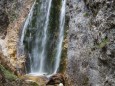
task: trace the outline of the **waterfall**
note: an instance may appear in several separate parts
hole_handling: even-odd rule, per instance
[[[51,15],[52,10],[51,10],[53,2],[52,0],[36,0],[32,7],[24,24],[20,41],[20,45],[24,46],[24,49],[26,53],[27,57],[27,62],[26,60],[27,65],[26,66],[26,70],[31,74],[35,74],[39,75],[48,74],[48,75],[57,73],[59,68],[61,58],[62,46],[64,36],[64,32],[65,14],[65,10],[66,0],[61,0],[61,8],[59,12],[58,13],[60,14],[58,20],[59,18],[58,31],[54,33],[56,33],[59,33],[57,38],[52,40],[57,40],[57,42],[53,42],[55,43],[53,45],[51,40],[51,36],[53,33],[51,33],[50,32],[51,29],[50,24],[51,19],[53,19]],[[49,52],[50,49],[54,49],[53,51]],[[51,43],[49,46],[48,43],[51,42]],[[58,29],[56,28],[58,27],[54,28],[52,29]],[[58,17],[57,15],[56,17]],[[56,19],[55,21],[57,21]]]
[[[33,11],[35,3],[35,1],[31,8],[27,18],[24,24],[22,32],[21,41],[20,43],[23,47],[23,44],[24,36],[26,32],[25,32],[29,23],[31,20],[33,15]]]
[[[50,12],[51,4],[52,0],[49,0],[49,4],[47,13],[46,18],[46,20],[44,28],[44,33],[43,37],[44,35],[43,39],[42,44],[43,49],[41,55],[40,68],[39,72],[42,73],[44,72],[44,68],[43,70],[45,64],[43,63],[45,59],[45,51],[47,39],[47,32],[49,21]]]
[[[62,50],[62,46],[64,35],[64,31],[65,17],[65,12],[66,0],[62,0],[62,4],[60,16],[60,20],[58,21],[60,21],[59,28],[60,32],[59,30],[59,34],[57,46],[57,52],[55,57],[56,61],[55,64],[55,68],[54,73],[56,73],[59,67],[60,63],[60,59]]]

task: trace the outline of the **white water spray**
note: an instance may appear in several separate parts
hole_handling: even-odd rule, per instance
[[[57,44],[57,53],[55,58],[56,60],[55,64],[55,68],[54,72],[55,74],[58,70],[60,63],[60,59],[62,50],[62,46],[64,35],[64,31],[65,17],[65,10],[66,4],[66,0],[62,0],[62,6],[60,16],[60,23],[59,28],[60,32],[59,30],[59,35],[58,40],[59,40]]]
[[[49,22],[49,18],[50,14],[51,4],[52,0],[49,1],[48,9],[46,17],[46,20],[44,29],[44,33],[43,37],[44,35],[43,39],[42,44],[43,49],[41,55],[40,68],[39,72],[42,73],[44,72],[44,68],[43,70],[45,64],[46,65],[45,63],[44,65],[45,53],[46,46],[47,38],[47,31]]]
[[[22,47],[24,44],[23,43],[24,37],[26,32],[25,32],[27,28],[27,27],[31,20],[33,15],[33,11],[35,3],[35,1],[31,8],[26,20],[23,27],[21,39],[20,43]]]
[[[22,31],[21,41],[21,45],[27,47],[27,54],[29,59],[29,63],[28,67],[30,68],[29,71],[30,74],[39,75],[50,74],[50,75],[54,74],[58,72],[58,70],[60,63],[61,58],[62,46],[64,35],[64,30],[65,16],[65,12],[66,0],[62,0],[61,5],[59,21],[59,28],[58,32],[59,34],[57,39],[54,40],[57,40],[56,47],[56,53],[55,51],[56,55],[53,58],[54,63],[52,65],[50,60],[49,62],[49,58],[51,60],[52,57],[48,57],[47,55],[47,51],[48,52],[46,47],[48,46],[47,44],[49,40],[48,41],[48,36],[52,34],[53,33],[48,33],[48,32],[50,28],[48,27],[49,25],[50,20],[50,16],[52,4],[52,0],[40,0],[36,3],[34,3],[26,20]],[[53,51],[52,53],[54,53]],[[24,42],[26,43],[23,43]],[[49,51],[49,48],[48,49]]]

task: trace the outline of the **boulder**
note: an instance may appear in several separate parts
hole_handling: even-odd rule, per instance
[[[49,78],[49,79],[46,85],[56,85],[62,83],[63,85],[64,86],[65,86],[65,79],[63,75],[61,74],[56,74],[50,77]]]

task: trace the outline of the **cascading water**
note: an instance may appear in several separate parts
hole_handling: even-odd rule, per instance
[[[32,18],[33,15],[33,9],[34,9],[35,2],[33,4],[31,8],[27,18],[25,22],[23,27],[22,34],[21,34],[20,45],[19,45],[19,49],[18,50],[21,50],[17,52],[21,52],[22,55],[24,53],[24,44],[23,44],[23,41],[24,41],[24,36],[25,36],[26,30],[29,23],[29,24]],[[17,53],[18,54],[18,53]],[[19,55],[18,56],[19,56]]]
[[[26,66],[28,73],[35,74],[53,74],[58,72],[58,70],[60,63],[60,59],[62,50],[62,46],[64,34],[64,30],[65,16],[65,8],[66,0],[61,0],[61,8],[59,14],[60,14],[58,20],[59,18],[58,30],[54,33],[58,33],[58,35],[57,39],[51,39],[53,40],[57,40],[57,42],[52,43],[49,45],[47,44],[51,41],[50,38],[53,33],[49,33],[51,29],[50,25],[50,21],[52,18],[51,14],[52,10],[51,11],[52,5],[52,0],[36,0],[36,1],[32,7],[28,16],[26,20],[22,31],[22,35],[20,41],[21,41],[20,45],[23,46],[24,46],[24,50],[26,51],[27,58],[27,64]],[[49,53],[50,48],[54,47],[54,43],[55,45],[55,49],[55,54],[54,51],[50,52]],[[54,56],[50,57],[49,56],[50,53],[54,53]]]
[[[65,12],[66,0],[62,0],[62,6],[60,16],[60,20],[59,29],[60,30],[59,33],[58,41],[59,39],[57,46],[57,52],[55,58],[56,59],[55,62],[56,60],[55,64],[55,68],[54,73],[56,73],[59,67],[61,54],[62,50],[62,46],[64,35],[64,31],[65,17]]]
[[[43,39],[42,44],[43,49],[41,55],[40,67],[39,71],[40,73],[44,73],[44,64],[45,66],[44,61],[46,56],[45,55],[45,51],[47,39],[47,32],[49,21],[50,12],[51,4],[52,0],[49,0],[48,11],[47,12],[45,24],[44,29],[44,33],[43,37],[44,35]]]

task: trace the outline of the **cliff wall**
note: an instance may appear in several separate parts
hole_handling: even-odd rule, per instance
[[[68,64],[67,69],[68,75],[70,79],[72,86],[115,86],[115,79],[114,74],[115,76],[115,69],[114,71],[115,65],[114,67],[115,57],[115,1],[113,0],[67,0],[67,12],[66,14],[69,18],[69,35],[68,54]]]
[[[0,0],[0,49],[1,55],[0,60],[1,64],[5,65],[7,68],[15,72],[17,67],[20,68],[18,67],[22,66],[23,60],[21,59],[17,59],[17,47],[19,40],[19,34],[21,30],[20,30],[23,25],[24,22],[33,2],[32,0]]]

